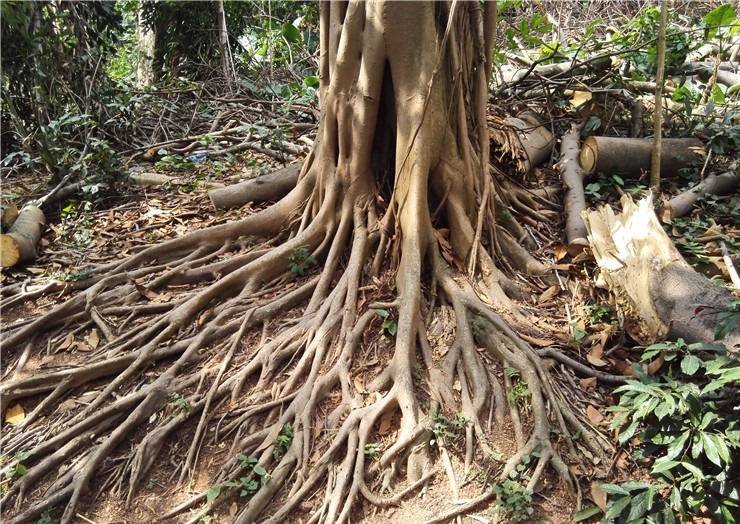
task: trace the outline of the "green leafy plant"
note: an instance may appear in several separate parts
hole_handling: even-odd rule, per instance
[[[175,415],[186,414],[190,413],[191,409],[192,409],[190,404],[187,399],[180,394],[175,392],[170,394],[169,403],[172,407],[173,405]]]
[[[393,338],[396,334],[398,329],[397,323],[388,310],[384,309],[376,309],[375,311],[377,315],[383,319],[381,327],[381,333],[385,336],[389,338]]]
[[[49,511],[47,510],[42,513],[37,521],[37,524],[52,524],[53,520]]]
[[[378,460],[380,457],[380,445],[377,443],[367,443],[364,448],[364,452],[365,456],[366,456],[372,460]]]
[[[609,495],[607,507],[601,522],[605,524],[616,522],[648,522],[668,524],[674,524],[676,520],[670,506],[665,503],[660,494],[661,490],[665,489],[666,485],[631,481],[620,484],[601,484],[600,489]]]
[[[471,330],[473,335],[476,340],[480,340],[485,333],[485,319],[479,315],[475,315],[470,322]]]
[[[284,425],[277,437],[272,453],[275,460],[279,460],[284,456],[292,442],[294,436],[294,432],[291,424],[289,422],[284,424]]]
[[[29,457],[29,453],[22,452],[15,455],[12,459],[15,463],[4,471],[4,475],[7,479],[12,480],[20,478],[24,476],[28,473],[28,468],[22,462]]]
[[[501,482],[494,484],[493,489],[496,498],[496,502],[493,511],[507,517],[511,522],[522,522],[530,519],[534,512],[532,493],[525,486],[514,480],[506,479]]]
[[[511,381],[511,386],[507,392],[507,400],[511,406],[519,404],[524,406],[528,406],[531,393],[525,381],[521,379],[519,371],[514,368],[506,367],[504,371]]]
[[[454,417],[450,419],[441,412],[435,412],[432,416],[432,430],[434,437],[432,444],[437,444],[443,446],[454,440],[469,423],[469,419],[461,413],[457,413]]]
[[[734,392],[728,386],[740,380],[740,365],[734,357],[721,356],[707,360],[700,358],[683,344],[665,348],[659,346],[646,350],[654,355],[665,350],[668,356],[674,355],[670,362],[680,360],[681,376],[693,381],[679,380],[671,376],[655,377],[644,374],[639,368],[634,367],[639,379],[629,381],[614,392],[622,394],[618,405],[608,409],[616,414],[610,427],[618,430],[618,441],[623,444],[633,441],[639,444],[634,456],[636,460],[653,461],[651,473],[658,483],[666,485],[668,504],[673,512],[682,515],[707,513],[724,522],[736,522],[732,516],[737,513],[739,492],[733,462],[740,446],[740,424],[731,409]],[[612,509],[613,515],[620,515],[632,502],[624,501]],[[704,373],[696,375],[698,368],[704,368]]]
[[[593,304],[584,306],[590,325],[608,322],[613,322],[613,315],[611,309],[607,305],[599,304]]]
[[[725,347],[721,344],[696,343],[688,344],[680,338],[673,342],[662,342],[650,345],[645,348],[640,358],[641,362],[647,362],[652,360],[658,356],[662,356],[667,365],[670,376],[676,376],[679,371],[686,375],[694,375],[705,363],[701,356],[702,353],[713,353],[721,355],[725,353]],[[678,367],[673,364],[679,363]]]
[[[263,466],[259,464],[256,458],[239,453],[236,458],[242,468],[248,471],[249,475],[240,477],[235,480],[229,480],[212,485],[207,491],[206,498],[209,504],[213,503],[225,489],[234,489],[239,490],[240,497],[250,497],[259,491],[260,487],[269,482],[270,476]]]
[[[185,171],[193,168],[196,165],[191,161],[181,155],[168,153],[165,149],[160,149],[158,152],[159,158],[155,164],[155,166],[159,169],[171,171]]]
[[[306,246],[300,246],[294,250],[289,259],[289,269],[292,274],[299,276],[303,276],[308,268],[316,264],[316,260]]]

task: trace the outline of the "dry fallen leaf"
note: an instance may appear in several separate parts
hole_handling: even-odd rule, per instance
[[[565,257],[568,253],[568,251],[567,246],[560,244],[559,244],[554,247],[554,252],[556,260],[557,261],[559,261]]]
[[[600,424],[604,420],[604,416],[595,408],[591,405],[588,405],[586,409],[586,414],[590,422],[595,425]]]
[[[580,379],[580,387],[586,391],[590,391],[595,389],[597,384],[597,378],[595,377],[590,377],[588,378]]]
[[[588,102],[592,100],[592,93],[589,91],[574,91],[571,96],[570,103],[573,108],[578,108],[582,106]]]
[[[379,435],[385,435],[389,433],[391,429],[392,421],[392,412],[386,412],[381,419],[379,430]]]
[[[97,349],[98,346],[100,341],[100,338],[98,334],[97,329],[93,329],[90,334],[87,338],[86,340],[88,345],[93,349]]]
[[[540,295],[538,302],[540,304],[544,303],[550,300],[555,297],[559,294],[560,290],[559,286],[553,285]]]
[[[73,333],[69,333],[58,347],[56,351],[60,351],[69,348],[70,346],[74,340],[74,335]]]
[[[600,487],[600,483],[592,480],[591,485],[591,496],[594,502],[602,511],[606,511],[607,503],[607,494]]]
[[[607,362],[602,359],[603,351],[602,347],[598,344],[593,346],[589,352],[586,356],[588,362],[597,367],[603,367],[607,365]]]
[[[25,412],[23,408],[20,404],[15,404],[7,409],[5,413],[5,422],[12,425],[17,425],[21,423],[25,420]]]

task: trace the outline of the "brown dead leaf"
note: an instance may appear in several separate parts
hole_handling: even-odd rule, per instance
[[[595,425],[599,425],[604,420],[604,416],[595,408],[591,405],[588,405],[586,409],[586,414],[590,422]]]
[[[588,378],[580,379],[580,384],[581,388],[587,391],[595,390],[597,383],[597,378],[595,377],[590,377]]]
[[[63,413],[73,410],[76,406],[77,404],[74,399],[68,399],[63,402],[57,407],[57,411]]]
[[[608,363],[602,359],[603,353],[603,347],[599,344],[594,345],[586,356],[587,361],[593,365],[597,367],[605,367]]]
[[[353,379],[353,383],[356,391],[361,394],[366,394],[367,392],[364,386],[364,383],[361,377],[356,377]]]
[[[614,359],[612,362],[613,366],[618,370],[621,375],[627,375],[631,376],[635,374],[632,368],[632,363],[626,360],[622,360]]]
[[[647,372],[649,375],[653,375],[659,371],[665,361],[663,354],[660,354],[659,356],[647,365]]]
[[[207,309],[207,310],[200,314],[197,320],[197,326],[201,326],[211,317],[213,313],[211,309]]]
[[[98,334],[97,329],[93,329],[90,334],[87,338],[86,341],[89,346],[93,349],[97,349],[98,346],[100,341],[100,338]]]
[[[20,404],[16,404],[11,406],[6,410],[4,419],[6,423],[13,425],[17,425],[21,423],[25,420],[25,412],[23,408]]]
[[[389,433],[391,429],[392,423],[392,412],[389,411],[385,413],[381,419],[379,430],[379,435],[385,435]]]
[[[133,281],[136,289],[140,294],[143,297],[151,301],[158,297],[159,294],[151,290],[135,281]]]
[[[601,488],[599,482],[593,481],[591,483],[591,497],[594,502],[602,511],[606,511],[607,503],[607,494]]]
[[[554,252],[556,261],[559,261],[565,257],[568,253],[568,251],[567,246],[560,244],[559,244],[554,247]]]
[[[538,299],[538,303],[541,304],[547,302],[552,299],[558,295],[560,291],[560,287],[557,285],[553,285],[543,292]]]
[[[574,265],[572,264],[553,264],[549,267],[553,270],[555,270],[568,271],[574,267]]]
[[[66,349],[70,347],[74,340],[74,335],[73,333],[69,333],[62,342],[57,348],[57,352]]]

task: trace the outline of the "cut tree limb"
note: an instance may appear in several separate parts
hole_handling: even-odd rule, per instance
[[[27,205],[21,211],[7,234],[0,235],[0,266],[5,268],[14,266],[22,262],[32,259],[36,256],[36,247],[40,239],[45,221],[44,213],[37,207],[32,205]]]
[[[584,172],[579,163],[579,149],[580,125],[574,123],[569,132],[564,135],[562,139],[560,159],[557,166],[561,174],[565,190],[564,202],[566,217],[565,229],[568,246],[579,247],[588,245],[586,227],[583,221],[582,214],[586,207],[586,203],[583,185]]]
[[[0,222],[4,231],[11,227],[19,215],[19,211],[16,205],[12,204],[9,204],[0,206]]]
[[[277,200],[285,195],[295,187],[301,167],[301,163],[294,163],[275,172],[209,192],[209,197],[214,206],[218,209],[225,209],[239,207],[249,202],[260,202]]]
[[[727,172],[717,175],[709,175],[700,183],[694,187],[675,196],[662,208],[661,217],[664,222],[670,222],[671,219],[685,216],[690,213],[693,207],[699,198],[706,194],[717,195],[723,195],[731,193],[737,189],[740,178],[737,172]]]
[[[512,158],[519,173],[524,174],[530,172],[532,168],[540,164],[549,158],[554,144],[554,138],[551,132],[540,120],[537,115],[530,111],[525,111],[514,117],[507,117],[503,119],[496,117],[489,117],[489,129],[490,137],[499,150]]]
[[[718,286],[696,271],[685,261],[661,226],[653,210],[652,197],[649,196],[636,203],[626,194],[621,200],[622,212],[617,214],[607,205],[583,213],[593,254],[600,269],[598,284],[611,290],[629,318],[637,322],[632,334],[646,344],[667,337],[671,339],[682,338],[689,342],[713,342],[718,312],[728,309],[733,296],[727,289]],[[735,329],[725,337],[724,342],[729,349],[740,344],[740,330]]]
[[[621,175],[631,177],[639,177],[641,172],[650,170],[653,139],[647,139],[612,137],[601,137],[591,136],[584,141],[580,154],[580,164],[587,174],[598,172]],[[693,138],[662,139],[660,176],[665,177],[676,175],[680,169],[702,161],[702,153],[704,149],[701,141]]]

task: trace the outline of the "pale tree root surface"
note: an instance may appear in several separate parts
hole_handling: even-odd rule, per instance
[[[26,522],[49,510],[63,523],[74,522],[80,507],[101,491],[120,498],[128,509],[165,459],[173,463],[169,480],[184,489],[197,484],[200,493],[165,514],[195,523],[205,514],[224,512],[237,500],[234,522],[284,522],[302,513],[307,522],[348,523],[361,501],[384,509],[425,488],[436,473],[435,456],[447,453],[430,444],[435,413],[462,414],[465,469],[493,454],[485,429],[509,419],[517,436],[517,448],[496,467],[487,484],[527,466],[526,488],[533,489],[548,471],[555,472],[579,504],[579,487],[565,462],[578,461],[577,445],[604,459],[610,450],[607,439],[582,423],[537,355],[510,327],[498,311],[506,311],[517,324],[527,320],[509,298],[517,289],[493,261],[508,261],[533,274],[542,268],[516,241],[516,223],[498,224],[496,207],[512,198],[490,175],[485,121],[486,81],[481,57],[490,56],[492,5],[453,3],[453,13],[438,12],[427,3],[322,3],[322,118],[318,136],[297,185],[276,204],[239,221],[212,227],[146,249],[120,262],[99,267],[90,279],[78,284],[79,294],[5,334],[6,367],[15,376],[0,387],[3,406],[24,402],[29,407],[25,420],[2,434],[3,453],[14,458],[2,468],[6,472],[21,462],[29,471],[9,484],[1,502],[8,522]],[[103,337],[74,367],[30,373],[23,367],[36,346],[61,346],[69,332],[84,334],[93,328]],[[491,363],[514,371],[530,392],[527,415],[505,402],[507,382],[492,373]],[[223,449],[216,464],[205,464],[203,453],[215,444]],[[431,333],[450,332],[449,342],[431,345]],[[165,290],[174,294],[168,302],[144,301]],[[246,237],[266,239],[244,250],[238,240]],[[457,37],[466,30],[477,37],[470,47]],[[451,71],[468,76],[465,82],[447,83]],[[420,28],[411,47],[407,33],[410,26]],[[340,40],[341,30],[363,37]],[[204,468],[210,472],[205,485],[199,479]],[[387,340],[379,344],[380,323]],[[477,86],[465,97],[463,86]]]

